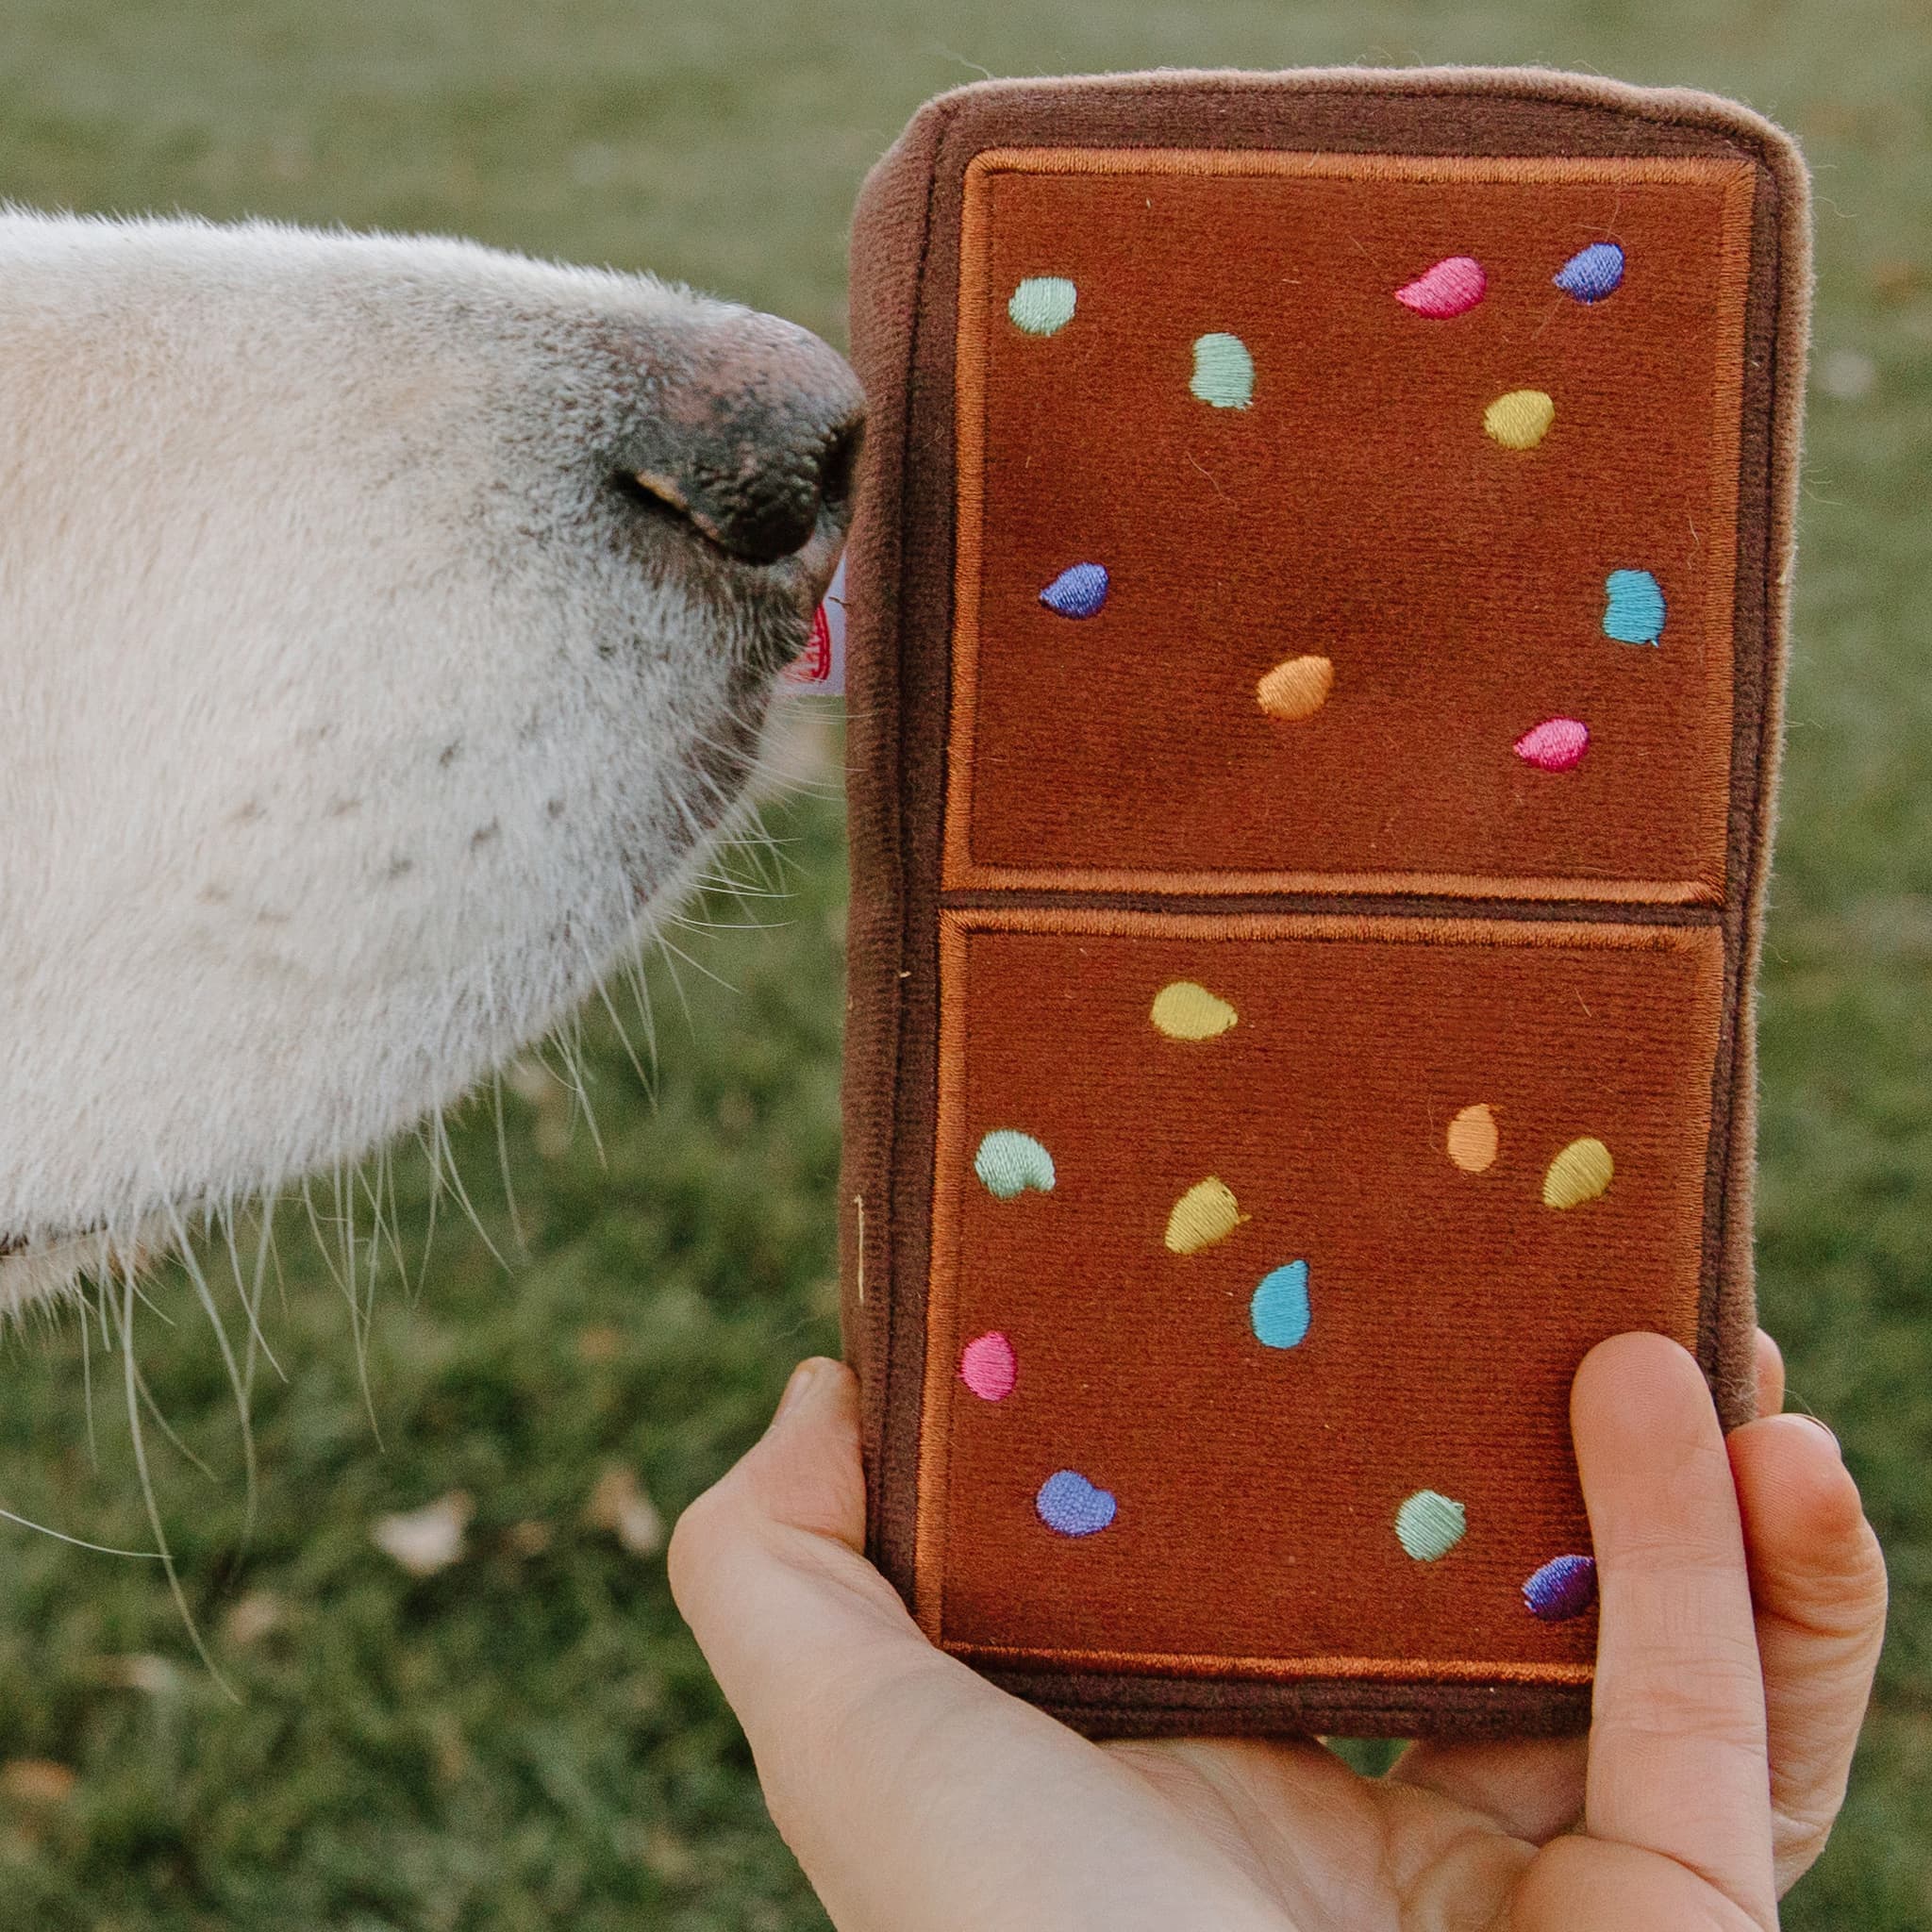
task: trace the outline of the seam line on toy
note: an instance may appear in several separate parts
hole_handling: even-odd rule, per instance
[[[1758,379],[1766,398],[1765,503],[1758,590],[1765,651],[1757,667],[1755,738],[1745,766],[1753,779],[1749,795],[1734,802],[1734,814],[1744,818],[1733,970],[1742,991],[1730,1015],[1713,1077],[1718,1103],[1724,1107],[1728,1146],[1711,1168],[1706,1264],[1714,1285],[1702,1310],[1698,1350],[1703,1359],[1719,1359],[1727,1325],[1752,1326],[1755,1277],[1752,1232],[1757,1151],[1755,990],[1766,912],[1790,646],[1790,573],[1795,558],[1798,470],[1809,334],[1808,293],[1813,258],[1807,179],[1794,151],[1766,146],[1758,189],[1776,261]],[[1748,1369],[1715,1391],[1727,1427],[1756,1412]],[[1734,788],[1740,762],[1733,745]]]
[[[925,172],[923,222],[911,280],[911,324],[903,336],[898,496],[890,604],[893,613],[890,716],[892,733],[894,901],[898,908],[897,945],[882,970],[890,974],[891,1050],[879,1071],[880,1086],[874,1103],[875,1116],[885,1119],[882,1198],[890,1204],[901,1158],[897,1092],[908,1038],[906,959],[913,939],[907,919],[908,882],[919,871],[911,850],[916,829],[899,805],[907,755],[905,661],[908,615],[905,599],[906,533],[912,524],[917,413],[912,400],[920,350],[920,330],[940,225],[941,173],[938,163],[958,110],[949,104],[937,113]],[[907,1298],[896,1292],[902,1265],[895,1228],[888,1216],[886,1249],[887,1293],[876,1296],[882,1361],[879,1441],[882,1450],[890,1435],[898,1385],[908,1369],[894,1345],[894,1316]],[[916,1490],[910,1533],[912,1576],[921,1574],[920,1515]],[[925,1452],[925,1408],[922,1402],[914,1468]],[[934,1226],[929,1211],[924,1228],[929,1267]],[[922,1294],[916,1327],[923,1340],[925,1326]]]
[[[1432,918],[1533,922],[1564,921],[1583,924],[1664,924],[1723,930],[1727,909],[1715,904],[1497,899],[1457,900],[1441,895],[1411,893],[1374,898],[1366,908],[1359,895],[1325,891],[1274,895],[1185,894],[1152,891],[1130,893],[959,890],[939,895],[940,910],[960,911],[1005,907],[1044,911],[1061,908],[1097,912],[1162,912],[1179,915],[1240,913],[1243,916],[1369,912],[1382,918]]]
[[[976,932],[1215,941],[1292,940],[1305,941],[1379,942],[1529,948],[1674,952],[1700,957],[1721,975],[1724,951],[1722,928],[1717,924],[1452,917],[1383,913],[1251,912],[1192,912],[999,905],[972,908],[944,907],[940,914],[942,942]]]
[[[1591,1682],[1594,1666],[1590,1662],[1507,1660],[1392,1658],[1326,1655],[1305,1657],[1255,1657],[1199,1653],[1146,1653],[1103,1649],[1039,1648],[947,1641],[942,1647],[961,1660],[1045,1665],[1065,1663],[1148,1674],[1181,1676],[1243,1676],[1279,1680],[1307,1677],[1351,1677],[1400,1681],[1496,1681],[1582,1685]]]
[[[1499,157],[1459,154],[1435,156],[1309,150],[1018,146],[984,149],[973,158],[966,174],[1167,175],[1269,177],[1286,175],[1413,182],[1465,181],[1508,185],[1624,184],[1730,186],[1737,180],[1755,181],[1755,163],[1743,158],[1638,156]]]
[[[1167,896],[1287,896],[1311,894],[1449,897],[1501,904],[1582,899],[1606,905],[1723,906],[1723,886],[1707,879],[1615,879],[1420,873],[1358,874],[1345,873],[1159,871],[1152,869],[971,864],[949,874],[943,889],[948,894],[998,891],[1158,893]]]

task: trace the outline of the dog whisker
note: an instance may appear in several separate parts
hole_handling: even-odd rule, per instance
[[[119,1319],[123,1356],[125,1407],[136,1470],[156,1545],[155,1554],[162,1565],[175,1607],[200,1660],[227,1698],[239,1705],[242,1699],[212,1659],[186,1597],[167,1539],[153,1483],[142,1423],[141,1380],[137,1373],[135,1344],[135,1309],[138,1297],[133,1266],[129,1263],[123,1268],[124,1290]]]

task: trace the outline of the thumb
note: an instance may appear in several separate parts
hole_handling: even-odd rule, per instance
[[[757,1747],[754,1725],[772,1699],[794,1680],[800,1646],[813,1638],[830,1649],[862,1636],[868,1644],[899,1643],[909,1656],[925,1657],[928,1649],[893,1589],[864,1559],[865,1504],[856,1378],[841,1363],[814,1357],[797,1366],[764,1435],[721,1481],[689,1507],[678,1520],[667,1556],[673,1595]]]
[[[858,1384],[851,1371],[838,1361],[815,1357],[798,1364],[788,1382],[766,1432],[737,1466],[685,1515],[702,1532],[710,1514],[728,1512],[741,1529],[754,1524],[798,1530],[857,1554],[862,1553],[865,1534],[865,1495],[860,1459]]]
[[[837,1924],[847,1932],[952,1932],[1022,1924],[1128,1932],[1191,1922],[1233,1928],[1279,1923],[1213,1840],[1182,1824],[1138,1774],[928,1644],[890,1584],[865,1561],[857,1384],[844,1367],[820,1359],[802,1364],[764,1437],[722,1481],[683,1513],[669,1550],[672,1589],[749,1740],[771,1813]]]

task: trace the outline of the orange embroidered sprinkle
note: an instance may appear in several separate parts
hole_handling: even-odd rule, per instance
[[[1333,662],[1324,656],[1306,655],[1286,660],[1265,675],[1257,685],[1257,696],[1261,708],[1271,715],[1294,723],[1310,718],[1327,700],[1334,683]]]

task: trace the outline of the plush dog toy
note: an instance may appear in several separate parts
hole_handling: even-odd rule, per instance
[[[1562,1728],[1586,1715],[1595,1635],[1590,1536],[1567,1441],[1568,1381],[1598,1339],[1647,1326],[1696,1350],[1729,1423],[1750,1408],[1753,979],[1768,858],[1808,280],[1805,176],[1786,138],[1730,103],[1533,71],[1140,75],[972,86],[926,107],[868,180],[854,236],[853,347],[874,422],[850,569],[853,856],[844,1224],[846,1338],[863,1378],[874,1554],[937,1642],[1090,1731],[1306,1728],[1350,1733]]]

